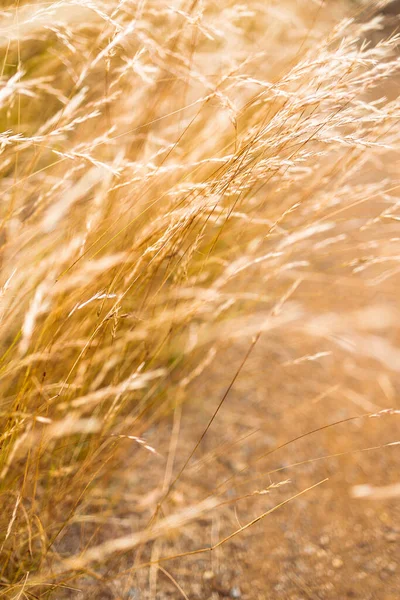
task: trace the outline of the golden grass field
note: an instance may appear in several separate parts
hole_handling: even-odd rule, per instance
[[[309,0],[63,0],[47,2],[4,0],[0,7],[1,284],[0,433],[0,598],[212,599],[326,599],[394,600],[400,596],[399,529],[400,304],[399,49],[397,6],[391,1]]]

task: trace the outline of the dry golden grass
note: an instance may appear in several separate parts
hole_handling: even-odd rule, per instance
[[[213,508],[220,500],[214,498],[161,519],[152,529],[137,531],[126,544],[111,531],[110,538],[77,556],[57,553],[57,540],[83,516],[95,515],[99,494],[113,506],[119,493],[109,479],[128,453],[154,450],[141,438],[149,426],[186,398],[189,385],[217,358],[219,343],[268,332],[331,340],[359,356],[379,362],[382,372],[399,374],[400,355],[394,334],[399,307],[380,298],[357,312],[330,312],[324,277],[354,288],[354,297],[398,280],[399,264],[397,151],[399,147],[399,100],[382,91],[400,68],[395,34],[373,45],[365,40],[383,24],[376,11],[388,2],[331,2],[327,11],[319,1],[235,2],[140,0],[63,0],[56,2],[3,2],[0,18],[1,72],[1,327],[0,538],[2,595],[17,598],[45,597],[84,571],[95,576],[96,566],[111,553],[135,547]],[[318,297],[292,296],[303,282],[322,286]],[[320,349],[301,360],[318,360]]]

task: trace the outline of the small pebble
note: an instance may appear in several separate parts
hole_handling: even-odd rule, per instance
[[[319,541],[321,546],[325,547],[326,546],[329,544],[330,540],[329,536],[328,535],[325,535],[321,536]]]
[[[368,575],[365,571],[361,571],[357,573],[356,574],[356,578],[360,580],[362,580],[368,577]]]
[[[332,591],[336,588],[335,587],[332,582],[328,582],[328,583],[324,585],[324,589],[328,591]]]
[[[242,595],[241,592],[240,588],[237,586],[236,586],[232,588],[231,589],[229,593],[230,597],[234,599],[240,599]]]
[[[339,557],[335,557],[332,561],[332,566],[337,569],[337,568],[341,568],[343,566],[343,562],[341,558]]]
[[[389,531],[385,536],[386,541],[393,543],[397,541],[399,536],[398,535],[395,531]]]
[[[213,571],[209,570],[203,573],[203,579],[207,581],[208,581],[214,578],[215,575],[214,575]]]

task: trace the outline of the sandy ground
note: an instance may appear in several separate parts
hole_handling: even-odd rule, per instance
[[[303,363],[282,367],[282,354],[290,355],[291,350],[277,346],[272,350],[270,341],[261,339],[192,460],[163,505],[162,516],[177,512],[219,491],[220,507],[141,549],[140,554],[113,557],[103,574],[107,583],[93,587],[93,597],[134,599],[186,597],[196,599],[288,599],[293,600],[355,598],[361,600],[396,600],[400,593],[400,511],[399,498],[375,500],[351,497],[353,486],[363,484],[378,486],[399,483],[399,445],[359,452],[399,439],[399,414],[357,419],[309,435],[278,450],[273,449],[313,429],[375,409],[379,410],[396,404],[393,382],[372,379],[360,394],[352,370],[358,368],[346,355],[320,358],[319,363]],[[217,364],[213,366],[212,377],[203,377],[193,388],[193,400],[169,422],[163,422],[146,437],[165,457],[147,456],[148,469],[132,470],[132,477],[127,481],[123,504],[133,500],[139,524],[148,522],[159,498],[165,475],[166,459],[177,441],[175,468],[176,473],[199,438],[242,359],[244,344],[222,350],[217,391],[215,383]],[[211,546],[292,496],[325,479],[324,483],[286,504],[212,551],[162,562],[162,571],[155,567],[135,570],[137,563]],[[334,386],[339,362],[348,375]]]

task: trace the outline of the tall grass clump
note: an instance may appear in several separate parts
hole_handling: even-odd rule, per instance
[[[191,381],[218,359],[219,342],[272,330],[282,337],[296,335],[345,344],[351,328],[351,350],[380,362],[385,370],[400,371],[400,355],[390,341],[375,334],[377,313],[355,298],[374,298],[383,281],[391,283],[399,272],[398,201],[395,169],[399,138],[399,100],[390,90],[399,66],[396,36],[367,42],[384,24],[378,12],[386,3],[321,2],[282,0],[278,2],[189,0],[65,0],[46,2],[4,2],[0,14],[1,273],[0,456],[0,579],[2,594],[23,598],[45,596],[83,572],[96,577],[101,552],[82,562],[60,540],[76,534],[83,515],[90,522],[118,502],[116,475],[132,454],[145,452],[144,431],[186,397]],[[339,291],[353,285],[355,308],[367,311],[356,320],[332,311],[331,280]],[[397,320],[386,311],[387,327]],[[118,533],[111,527],[109,541]]]

